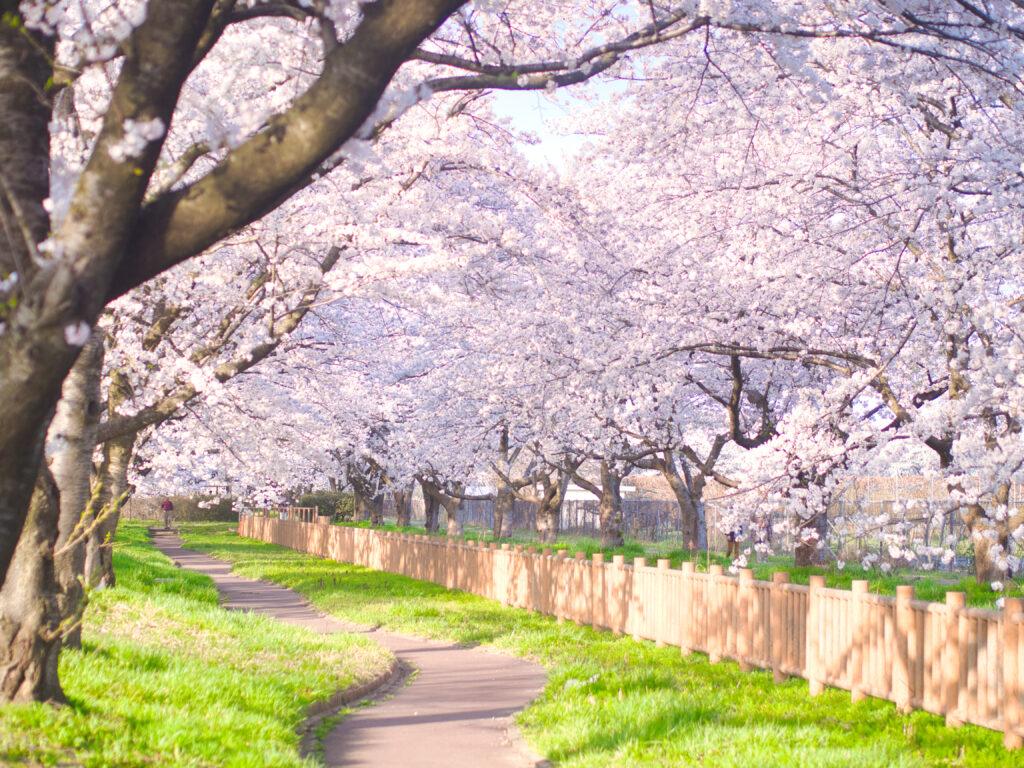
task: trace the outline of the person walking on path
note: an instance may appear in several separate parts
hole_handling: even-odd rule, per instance
[[[164,530],[170,530],[171,526],[172,515],[174,507],[169,498],[165,498],[161,504],[161,508],[163,512],[164,522]]]

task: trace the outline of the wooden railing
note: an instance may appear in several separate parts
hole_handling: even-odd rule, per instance
[[[317,522],[318,513],[319,511],[317,507],[281,507],[277,509],[278,519],[303,522]]]
[[[868,696],[894,701],[901,711],[919,709],[945,716],[949,726],[971,723],[1003,732],[1006,748],[1020,748],[1024,734],[1024,601],[1007,598],[1002,612],[967,608],[964,593],[948,592],[945,604],[914,600],[913,587],[898,587],[895,599],[869,593],[867,581],[854,581],[852,591],[826,588],[821,576],[812,576],[808,586],[790,584],[786,573],[776,573],[772,582],[758,581],[746,568],[736,577],[724,574],[720,566],[712,566],[709,573],[696,572],[692,562],[673,570],[665,559],[650,567],[642,557],[627,565],[620,555],[608,562],[598,553],[588,560],[582,553],[553,552],[416,535],[243,515],[238,534],[328,558],[437,583],[566,620],[708,654],[711,662],[733,658],[744,668],[772,669],[778,682],[791,675],[808,679],[812,696],[827,685],[850,690],[855,700]]]

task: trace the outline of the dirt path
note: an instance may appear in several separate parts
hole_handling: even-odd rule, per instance
[[[182,567],[209,575],[214,581],[227,608],[260,612],[320,632],[363,632],[393,651],[402,663],[415,670],[411,683],[394,691],[392,695],[345,718],[324,740],[325,762],[330,766],[378,768],[522,768],[538,764],[515,736],[511,716],[538,695],[546,680],[542,667],[506,655],[353,626],[319,613],[298,592],[266,582],[249,580],[233,574],[229,563],[181,547],[180,539],[174,534],[156,533],[154,544]]]

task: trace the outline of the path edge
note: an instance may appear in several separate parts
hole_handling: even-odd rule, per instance
[[[317,734],[317,728],[323,721],[336,715],[347,706],[356,702],[366,701],[370,702],[378,700],[403,684],[412,672],[411,668],[401,662],[397,657],[393,657],[389,668],[385,670],[366,682],[340,690],[329,698],[314,702],[307,707],[305,720],[295,729],[300,737],[299,751],[302,758],[316,757],[322,748],[322,739]]]

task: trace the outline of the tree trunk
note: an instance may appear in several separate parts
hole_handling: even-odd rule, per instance
[[[425,510],[425,529],[429,532],[437,532],[439,525],[439,503],[433,496],[424,490],[423,494]]]
[[[4,580],[28,514],[42,460],[45,435],[59,395],[62,379],[74,360],[75,351],[60,339],[61,349],[52,346],[53,338],[36,339],[40,318],[46,285],[33,283],[36,245],[48,237],[51,223],[42,202],[49,197],[49,173],[51,108],[46,97],[47,83],[53,72],[48,60],[53,56],[52,41],[18,24],[8,24],[6,18],[0,28],[0,223],[6,235],[0,239],[0,280],[17,271],[19,280],[11,294],[0,294],[0,305],[6,305],[9,298],[19,298],[22,306],[12,323],[5,315],[8,327],[0,337],[0,418],[4,430],[0,443],[0,585]],[[1,10],[17,13],[17,4],[5,2]],[[28,327],[19,319],[27,308]]]
[[[602,460],[600,465],[601,485],[601,493],[599,505],[599,513],[601,532],[601,544],[605,547],[620,547],[624,544],[621,490],[621,475],[614,471],[608,461]]]
[[[499,477],[497,481],[494,503],[494,515],[492,532],[495,539],[503,539],[511,536],[511,525],[515,499],[514,495],[505,482]]]
[[[826,540],[828,518],[827,511],[823,510],[806,519],[800,519],[799,535],[794,554],[796,567],[818,566],[823,565],[826,559],[826,548],[821,544]]]
[[[684,547],[691,552],[699,551],[707,548],[707,535],[703,504],[703,484],[689,484],[667,461],[662,464],[662,474],[673,492],[680,510],[681,520],[680,529]]]
[[[412,491],[408,489],[402,490],[392,491],[396,509],[396,524],[400,527],[407,527],[411,525],[412,507]]]
[[[971,531],[974,555],[974,566],[976,581],[980,584],[986,584],[996,581],[1001,581],[1007,577],[1007,573],[997,567],[996,560],[997,553],[1006,552],[1009,544],[1009,536],[992,527],[986,528],[978,527]],[[994,537],[986,532],[996,533]]]
[[[446,533],[450,536],[461,536],[463,531],[461,522],[458,517],[458,513],[461,507],[461,499],[457,498],[450,498],[441,503],[446,513]]]
[[[383,525],[384,519],[384,499],[383,495],[377,495],[367,499],[367,508],[371,525],[377,527]]]
[[[40,701],[61,702],[65,700],[58,676],[61,621],[53,554],[59,513],[59,494],[49,470],[44,466],[31,501],[27,518],[0,595],[0,701]]]
[[[370,516],[369,509],[365,496],[360,491],[353,489],[353,521],[362,522],[368,520]]]
[[[81,644],[81,628],[79,620],[84,609],[84,592],[81,579],[85,564],[85,534],[90,508],[90,480],[92,461],[101,409],[100,381],[102,373],[104,342],[101,335],[95,333],[82,351],[66,380],[48,436],[48,442],[63,444],[62,448],[51,458],[50,468],[59,491],[59,518],[54,560],[59,592],[60,613],[64,622],[70,625],[63,640],[65,647],[79,648]]]
[[[545,498],[540,505],[536,513],[536,529],[539,541],[546,543],[554,542],[558,537],[560,530],[560,521],[561,503]]]
[[[104,516],[101,522],[95,525],[86,542],[85,569],[85,581],[88,586],[112,587],[117,583],[113,565],[113,541],[120,515],[120,509],[129,492],[128,473],[137,437],[134,432],[111,440],[103,444],[103,458],[97,479],[98,487],[94,489],[95,503],[95,514]]]

